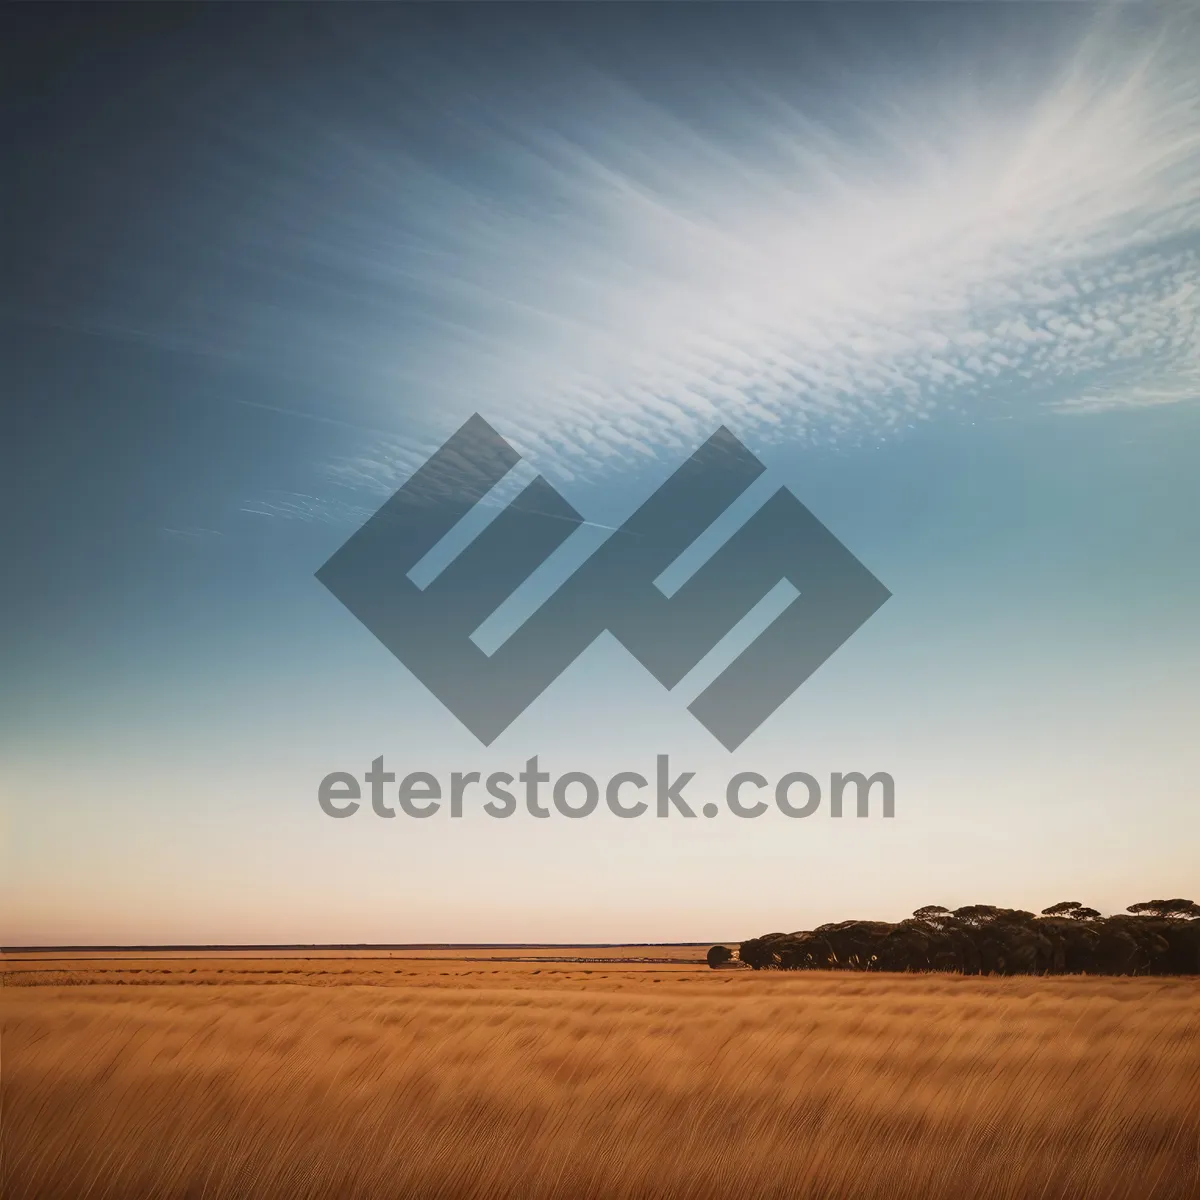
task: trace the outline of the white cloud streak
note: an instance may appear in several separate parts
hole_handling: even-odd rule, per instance
[[[603,100],[605,136],[583,146],[547,125],[510,142],[511,167],[562,200],[556,213],[490,206],[477,196],[441,194],[434,231],[446,251],[420,283],[432,293],[448,293],[489,319],[436,342],[417,374],[453,411],[481,410],[551,475],[591,475],[660,448],[685,453],[722,421],[754,440],[885,436],[946,406],[1023,398],[1072,413],[1200,398],[1200,48],[1195,20],[1174,12],[1166,25],[1134,35],[1120,13],[1104,19],[1034,94],[1018,95],[1010,80],[947,76],[861,99],[858,116],[871,134],[843,141],[766,94],[745,102],[776,151],[770,164],[733,151],[609,79],[588,80]],[[432,448],[435,438],[337,465],[340,476],[390,486]],[[373,268],[389,280],[385,255]]]
[[[223,251],[251,272],[192,329],[194,338],[235,358],[273,358],[281,371],[321,376],[329,401],[326,420],[413,431],[330,464],[329,476],[360,491],[395,487],[472,411],[480,411],[553,479],[602,476],[658,453],[686,454],[722,421],[752,443],[885,438],[944,409],[1033,403],[1065,414],[1192,401],[1200,397],[1200,14],[1188,8],[1090,10],[1091,27],[1054,65],[1029,66],[1038,23],[1012,27],[992,49],[969,63],[936,53],[879,73],[852,57],[810,93],[715,70],[703,115],[661,88],[635,85],[577,52],[567,68],[572,102],[559,107],[504,80],[449,76],[430,107],[461,142],[443,155],[387,125],[294,115],[304,153],[283,151],[290,139],[248,132],[246,145],[270,183],[248,184],[239,235]],[[677,51],[692,77],[706,68]]]

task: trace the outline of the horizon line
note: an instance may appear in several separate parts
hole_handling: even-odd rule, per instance
[[[174,944],[152,945],[30,945],[0,946],[0,954],[12,953],[97,951],[101,952],[199,950],[222,951],[267,950],[429,950],[472,949],[526,949],[533,948],[556,949],[598,949],[626,947],[685,946],[707,946],[713,944],[708,941],[660,941],[650,942],[616,941],[604,943],[572,942],[560,943],[283,943],[259,944]]]

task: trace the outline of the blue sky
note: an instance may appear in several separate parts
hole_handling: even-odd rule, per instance
[[[6,252],[15,282],[0,305],[0,383],[7,398],[3,714],[4,943],[731,939],[856,915],[898,918],[920,904],[1088,902],[1108,911],[1154,895],[1196,894],[1200,568],[1200,151],[1195,18],[1180,11],[1080,6],[411,8],[146,14],[125,20],[21,18],[26,78],[15,75],[18,177]],[[618,524],[721,423],[730,428],[894,593],[885,606],[732,755],[615,643],[604,637],[485,750],[313,579],[313,572],[437,445],[476,410],[596,526]],[[336,770],[516,770],[535,752],[552,771],[650,771],[659,752],[697,776],[689,791],[701,803],[735,771],[889,771],[897,781],[895,819],[617,820],[600,811],[587,820],[325,818],[315,803],[320,777]]]

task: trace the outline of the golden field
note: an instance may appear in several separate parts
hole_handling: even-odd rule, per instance
[[[8,1198],[302,1197],[954,1197],[1200,1197],[1200,979],[988,977],[713,971],[696,964],[703,947],[341,953],[13,956],[4,962],[2,1071],[4,1196]],[[556,962],[567,955],[611,962]]]

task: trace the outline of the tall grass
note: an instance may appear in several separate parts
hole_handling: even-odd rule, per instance
[[[427,962],[372,988],[356,981],[305,987],[286,974],[278,982],[6,987],[3,994],[3,1193],[8,1198],[273,1197],[734,1197],[1176,1197],[1200,1196],[1200,980],[821,975],[772,976],[649,966],[634,970],[503,967],[476,970]]]

